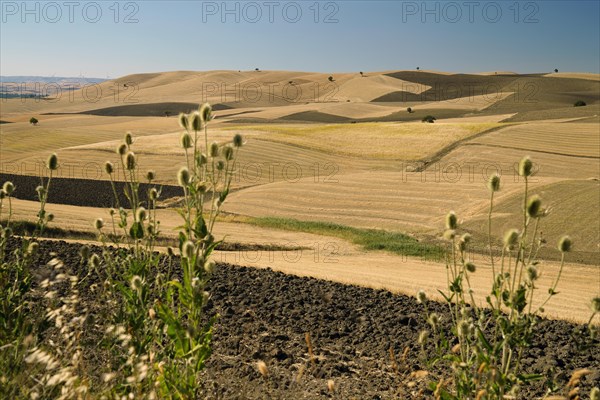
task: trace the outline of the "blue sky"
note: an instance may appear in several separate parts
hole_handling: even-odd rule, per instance
[[[227,69],[236,70],[261,69],[330,72],[371,71],[423,68],[455,72],[512,71],[524,73],[554,70],[600,73],[600,5],[599,1],[371,1],[182,1],[83,1],[27,2],[2,0],[0,6],[0,75],[78,76],[112,78],[138,72]]]

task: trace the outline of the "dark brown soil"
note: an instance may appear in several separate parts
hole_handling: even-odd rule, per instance
[[[434,368],[426,379],[409,388],[410,371],[427,369],[417,339],[419,331],[424,328],[423,307],[413,298],[392,293],[309,278],[296,277],[266,269],[257,269],[219,264],[208,288],[212,296],[206,311],[208,315],[220,314],[214,335],[213,350],[206,372],[205,398],[210,399],[411,399],[431,398],[431,393],[425,389],[427,380],[439,380],[441,372]],[[578,349],[572,334],[581,327],[564,321],[539,320],[534,340],[523,360],[525,372],[546,374],[562,388],[573,370],[581,368],[595,369],[593,373],[584,378],[581,391],[585,398],[591,387],[600,385],[600,342],[596,341],[585,352]],[[50,252],[56,252],[71,272],[83,276],[87,271],[79,264],[78,245],[61,242],[42,242],[34,264],[41,269],[51,257]],[[523,389],[519,398],[532,399],[544,394],[544,382],[539,382]],[[92,314],[103,306],[96,301],[86,286],[79,292]],[[256,363],[259,359],[268,365],[270,375],[266,379],[257,372]],[[395,351],[401,373],[396,375],[390,359],[390,347]],[[335,397],[327,391],[328,379],[334,380],[336,389]],[[306,338],[308,332],[314,354],[314,363],[309,355]],[[429,305],[443,316],[447,310],[442,304]],[[407,361],[400,361],[401,353],[409,347]],[[85,357],[89,360],[97,359],[89,350]],[[94,343],[94,332],[88,332],[90,343]],[[295,382],[300,370],[305,370],[299,380]],[[90,286],[94,279],[85,281]]]

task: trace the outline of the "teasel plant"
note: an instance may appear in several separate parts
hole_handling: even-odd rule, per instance
[[[213,118],[212,107],[208,104],[202,104],[198,110],[187,114],[180,114],[178,119],[180,127],[184,129],[180,137],[180,144],[184,151],[186,163],[178,172],[177,181],[184,193],[183,206],[179,212],[183,220],[179,234],[179,245],[182,279],[169,282],[166,301],[159,301],[156,305],[157,314],[164,323],[169,341],[169,347],[164,349],[170,356],[169,361],[162,365],[160,379],[162,389],[167,393],[178,393],[177,398],[194,398],[198,396],[198,374],[202,370],[211,350],[212,327],[217,317],[205,318],[203,310],[211,295],[205,291],[205,286],[215,267],[215,263],[211,258],[212,253],[222,240],[217,241],[213,235],[214,225],[229,194],[239,149],[244,145],[242,135],[236,134],[230,143],[222,144],[215,142],[209,144],[208,125]]]
[[[535,326],[548,301],[558,293],[557,288],[564,268],[566,255],[572,248],[572,241],[569,236],[562,236],[557,247],[561,254],[560,267],[539,307],[533,307],[535,293],[539,293],[536,283],[541,275],[538,252],[547,243],[540,231],[540,222],[549,212],[538,195],[529,195],[529,181],[535,166],[529,157],[525,157],[518,163],[518,175],[524,179],[524,190],[521,210],[522,222],[520,229],[510,229],[504,233],[500,258],[496,261],[494,257],[492,232],[494,197],[501,187],[500,175],[490,175],[486,186],[490,192],[490,203],[488,215],[488,242],[492,279],[490,292],[485,301],[486,308],[476,302],[470,276],[477,272],[477,266],[467,257],[471,239],[470,233],[460,234],[459,217],[453,212],[448,213],[445,220],[444,238],[448,243],[449,248],[446,262],[447,278],[447,291],[439,291],[448,306],[453,338],[441,337],[439,332],[432,330],[438,335],[437,342],[446,347],[445,354],[436,356],[434,362],[448,362],[453,373],[454,383],[452,389],[431,384],[431,389],[442,399],[495,399],[516,394],[520,387],[530,381],[542,379],[540,375],[526,374],[521,371],[521,360],[524,350],[530,345]],[[426,294],[422,291],[417,294],[420,302],[426,304]],[[431,320],[431,315],[426,306],[425,312]],[[431,335],[423,335],[425,340]]]

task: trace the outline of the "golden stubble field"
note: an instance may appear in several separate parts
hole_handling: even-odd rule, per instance
[[[125,115],[130,104],[115,101],[114,90],[129,95],[123,84],[136,83],[135,99],[154,113],[172,103],[201,103],[204,99],[228,106],[218,111],[209,131],[210,139],[223,143],[235,133],[242,133],[248,141],[241,154],[232,196],[224,208],[228,213],[257,217],[278,217],[404,232],[420,237],[439,237],[443,229],[443,216],[454,209],[465,227],[479,239],[486,229],[488,196],[484,181],[491,172],[502,173],[502,189],[497,198],[498,217],[494,234],[497,238],[518,219],[522,186],[514,165],[523,155],[530,155],[539,168],[530,186],[552,210],[543,229],[551,246],[564,232],[574,238],[575,250],[594,255],[600,253],[600,144],[599,101],[590,101],[583,111],[569,105],[570,98],[556,100],[551,91],[566,92],[572,85],[574,93],[593,97],[599,83],[596,75],[562,74],[536,78],[541,88],[537,105],[515,103],[516,93],[504,84],[495,96],[472,96],[449,100],[411,97],[406,101],[372,101],[404,92],[416,97],[434,89],[437,83],[452,80],[452,75],[424,73],[429,81],[414,74],[369,73],[363,78],[353,74],[335,74],[335,85],[324,74],[277,71],[245,72],[217,71],[204,73],[181,72],[135,75],[100,84],[102,96],[92,103],[80,99],[78,94],[53,101],[25,102],[14,100],[2,101],[0,133],[0,172],[37,175],[48,153],[57,152],[62,163],[57,175],[66,178],[107,179],[102,173],[103,162],[119,160],[114,150],[127,130],[137,138],[133,146],[142,170],[155,169],[159,183],[176,184],[175,173],[185,161],[175,117]],[[234,257],[239,264],[273,268],[285,272],[371,286],[412,294],[419,288],[434,289],[445,285],[445,265],[378,252],[368,252],[340,239],[225,222],[216,231],[234,242],[271,244],[292,243],[335,255],[336,263],[328,263],[306,250],[300,260],[292,262],[281,254],[257,256],[224,253],[223,257]],[[588,316],[587,301],[600,293],[600,266],[571,263],[566,267],[562,301],[548,308],[548,315],[582,321]],[[91,222],[107,210],[52,204],[47,208],[56,214],[55,226],[81,231],[92,231]],[[15,200],[16,219],[33,219],[35,203]],[[269,99],[267,89],[300,86],[304,96],[292,102],[276,90]],[[159,211],[165,233],[178,225],[177,214],[170,208]],[[406,111],[407,106],[420,113],[440,116],[434,125],[421,123]],[[243,96],[243,87],[263,88],[263,99],[253,102]],[[222,83],[240,94],[234,101],[218,91]],[[483,284],[490,276],[483,257],[477,279]],[[557,263],[547,262],[545,280],[550,279]],[[37,127],[27,123],[34,114],[41,121]],[[78,114],[108,108],[102,115]]]

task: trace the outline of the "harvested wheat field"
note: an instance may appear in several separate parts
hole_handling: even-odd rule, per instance
[[[73,398],[290,399],[536,399],[580,393],[583,400],[600,384],[599,300],[600,294],[600,81],[597,73],[522,74],[511,72],[456,74],[428,70],[326,73],[252,69],[139,73],[97,83],[94,102],[84,90],[34,99],[3,98],[0,113],[0,281],[3,297],[0,312],[0,398]]]

